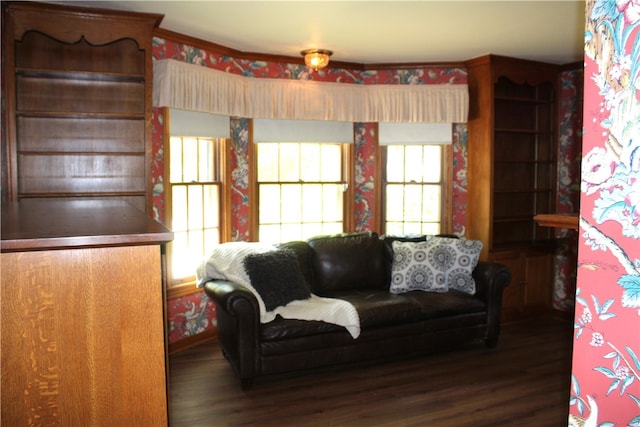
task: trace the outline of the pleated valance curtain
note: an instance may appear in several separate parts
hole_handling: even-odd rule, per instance
[[[153,107],[163,107],[248,118],[312,120],[328,120],[348,122],[435,123],[462,123],[467,121],[468,111],[468,85],[366,85],[269,78],[250,78],[179,61],[169,59],[154,61]]]

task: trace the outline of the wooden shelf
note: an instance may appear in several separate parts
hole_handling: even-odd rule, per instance
[[[534,216],[534,219],[540,226],[558,228],[565,228],[577,230],[579,229],[579,214],[575,213],[570,213],[568,214],[539,214]]]
[[[106,72],[84,71],[49,69],[23,68],[16,68],[16,74],[23,77],[42,78],[69,80],[78,80],[95,81],[118,82],[144,83],[145,79],[144,74],[135,73],[131,74],[123,73]]]
[[[45,111],[17,111],[15,116],[22,117],[47,118],[81,119],[100,119],[113,120],[117,119],[128,120],[144,120],[146,117],[145,113],[120,113],[98,112],[67,112]]]
[[[0,252],[70,248],[90,246],[114,246],[167,243],[173,239],[173,233],[168,229],[132,206],[124,202],[99,200],[27,200],[14,203],[3,203],[2,208],[2,238],[0,245]]]
[[[493,98],[497,101],[503,101],[520,103],[543,104],[548,103],[553,101],[552,99],[548,98],[524,97],[510,96],[505,96],[497,95]]]
[[[507,265],[512,274],[512,283],[505,291],[503,299],[503,312],[513,313],[515,319],[518,314],[549,307],[553,271],[552,230],[538,225],[533,219],[536,214],[555,210],[556,188],[556,172],[555,85],[558,67],[548,64],[490,55],[467,62],[470,99],[470,112],[468,124],[468,212],[467,233],[471,238],[484,241],[483,258]]]
[[[552,134],[552,132],[548,130],[540,131],[542,130],[531,129],[509,128],[495,128],[494,132],[499,133],[515,133],[519,134],[542,135],[548,135]]]

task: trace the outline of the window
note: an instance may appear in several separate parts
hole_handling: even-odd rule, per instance
[[[258,218],[258,232],[260,241],[274,243],[304,239],[317,235],[343,232],[343,219],[344,193],[346,186],[344,160],[348,145],[327,143],[281,143],[263,142],[257,144],[257,174],[259,207]]]
[[[220,221],[222,185],[222,168],[221,153],[223,153],[224,139],[171,136],[169,146],[169,182],[166,203],[168,204],[167,215],[168,222],[174,233],[174,240],[168,246],[168,268],[171,285],[193,281],[198,263],[212,247],[220,242]]]
[[[443,223],[443,201],[447,199],[447,191],[444,184],[443,161],[449,150],[443,145],[412,145],[389,145],[384,147],[385,169],[383,176],[384,224],[385,233],[397,235],[412,234],[435,234],[447,232],[448,225]]]

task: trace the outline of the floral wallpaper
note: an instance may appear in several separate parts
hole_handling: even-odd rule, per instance
[[[575,319],[574,350],[571,384],[569,424],[594,426],[640,426],[640,240],[640,82],[640,4],[634,0],[597,0],[587,2],[585,39],[584,120],[580,210],[580,227]]]
[[[453,128],[453,174],[452,215],[451,233],[461,236],[465,236],[466,231],[467,199],[467,186],[468,133],[466,124],[454,124]]]
[[[375,207],[374,200],[374,171],[376,161],[377,145],[375,132],[377,128],[374,123],[355,123],[355,183],[356,187],[355,196],[355,231],[361,231],[374,230]]]

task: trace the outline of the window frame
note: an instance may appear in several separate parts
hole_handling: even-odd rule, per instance
[[[227,155],[230,139],[205,136],[172,135],[166,131],[163,143],[164,165],[163,175],[164,197],[164,221],[171,229],[173,220],[173,185],[171,181],[171,153],[170,146],[172,137],[187,138],[212,139],[214,143],[216,158],[216,167],[218,171],[218,181],[208,181],[196,182],[200,184],[208,184],[215,183],[218,188],[218,220],[219,240],[220,244],[228,239],[227,225],[228,221],[226,214],[228,202],[228,178]],[[171,298],[187,295],[197,292],[195,270],[193,276],[175,279],[172,272],[172,262],[173,240],[165,245],[165,269],[167,288]]]
[[[346,186],[343,192],[342,209],[342,232],[348,232],[354,230],[355,219],[353,218],[354,212],[354,174],[355,170],[354,157],[354,143],[334,143],[341,146],[342,174],[342,179]],[[258,150],[257,146],[261,143],[254,143],[251,131],[249,146],[250,181],[250,189],[251,199],[256,201],[250,204],[250,236],[252,241],[259,241],[260,215],[259,208],[260,204],[259,195],[258,166],[259,168]],[[281,142],[277,144],[288,144],[288,142]]]
[[[432,145],[436,145],[440,146],[442,150],[441,157],[441,182],[440,186],[441,190],[440,211],[440,234],[447,234],[451,233],[452,227],[452,218],[453,210],[452,205],[453,183],[453,144],[430,144],[418,144],[423,146]],[[380,220],[379,225],[381,234],[386,234],[386,193],[388,181],[387,180],[387,145],[379,145],[378,149],[380,161],[377,173],[380,178],[380,190],[379,195],[380,199],[379,208],[379,216]]]

